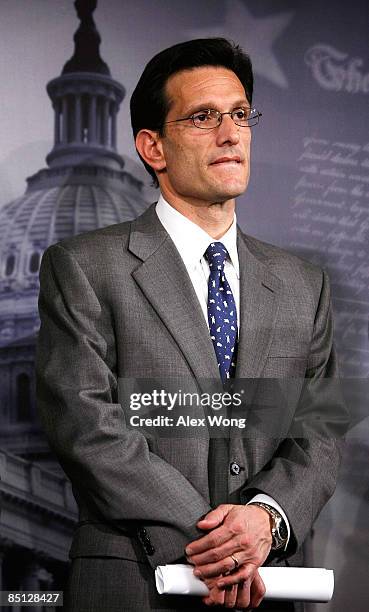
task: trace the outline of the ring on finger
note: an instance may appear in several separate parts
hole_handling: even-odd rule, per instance
[[[235,571],[237,570],[239,566],[239,562],[237,558],[236,558],[234,554],[231,554],[230,556],[234,563],[234,568],[230,571]]]

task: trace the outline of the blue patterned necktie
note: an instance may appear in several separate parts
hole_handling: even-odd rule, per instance
[[[236,307],[232,291],[224,273],[224,266],[228,253],[224,245],[220,242],[214,242],[209,245],[204,255],[209,264],[210,270],[210,274],[208,284],[208,318],[211,338],[213,342],[218,364],[219,370],[223,383],[228,379],[234,376],[236,366],[237,350],[237,316]]]

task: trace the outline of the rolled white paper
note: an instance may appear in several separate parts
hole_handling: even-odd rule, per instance
[[[155,571],[155,575],[156,587],[159,594],[188,595],[206,596],[209,592],[206,584],[193,575],[193,568],[191,565],[181,564],[170,564],[172,565],[158,566]]]
[[[321,603],[331,601],[334,589],[334,571],[323,568],[269,567],[259,567],[259,573],[266,587],[265,599],[284,600],[290,600]],[[193,574],[193,566],[184,564],[172,564],[174,565],[157,566],[155,573],[156,588],[159,594],[188,595],[206,596],[208,592],[207,586]]]

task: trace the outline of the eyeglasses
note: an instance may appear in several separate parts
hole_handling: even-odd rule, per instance
[[[191,119],[194,126],[198,128],[210,130],[217,127],[222,123],[223,115],[230,115],[235,124],[240,127],[251,127],[257,125],[259,122],[259,118],[263,115],[255,108],[245,108],[241,107],[233,110],[233,111],[220,113],[220,111],[213,109],[205,109],[197,112],[188,117],[165,122],[165,124],[179,122],[189,120]]]

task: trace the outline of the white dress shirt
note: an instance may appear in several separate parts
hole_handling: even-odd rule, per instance
[[[227,249],[229,256],[225,261],[224,272],[232,291],[236,305],[238,332],[240,328],[240,282],[239,260],[237,249],[237,223],[235,215],[231,226],[221,238],[216,240],[209,235],[199,226],[191,221],[174,208],[160,195],[156,208],[156,214],[175,245],[183,261],[192,283],[208,326],[208,314],[207,310],[208,294],[208,281],[210,274],[210,269],[204,254],[209,245],[214,242],[221,242]],[[290,528],[287,517],[280,505],[270,496],[263,494],[258,494],[250,500],[248,504],[259,501],[272,506],[280,513],[286,524],[288,533],[286,548],[290,537]]]
[[[191,221],[171,206],[160,196],[156,209],[157,216],[173,241],[184,263],[196,293],[207,324],[208,320],[207,306],[208,298],[208,282],[210,274],[210,269],[204,254],[209,245],[216,241],[199,226]],[[236,215],[231,226],[221,239],[229,254],[225,262],[224,272],[232,291],[236,306],[238,328],[239,326],[239,262],[237,248],[237,234]]]

